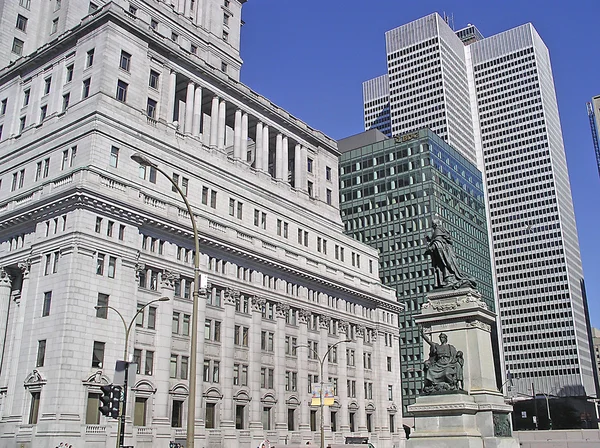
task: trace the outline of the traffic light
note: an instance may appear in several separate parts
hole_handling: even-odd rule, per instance
[[[100,412],[105,416],[117,419],[119,416],[119,411],[122,388],[118,386],[110,384],[111,385],[104,385],[100,387],[102,394],[100,398],[101,406],[99,406]]]

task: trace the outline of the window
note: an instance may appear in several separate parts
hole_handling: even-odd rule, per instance
[[[69,105],[70,99],[70,93],[67,93],[63,95],[62,108],[62,112],[66,111]]]
[[[149,308],[148,306],[148,317],[147,328],[150,329],[154,330],[156,326],[156,316],[157,308],[155,307],[150,306]]]
[[[159,73],[153,70],[150,70],[149,81],[149,85],[151,88],[158,89],[159,85]]]
[[[290,371],[286,371],[285,381],[285,385],[286,391],[293,391],[293,392],[297,391],[297,372]]]
[[[216,425],[215,417],[216,415],[216,403],[206,403],[205,427],[205,428],[210,429],[214,429]]]
[[[46,340],[39,340],[38,342],[38,346],[36,362],[36,367],[42,367],[44,366],[46,347]]]
[[[196,55],[197,53],[197,46],[193,44],[191,44],[190,51],[192,54]]]
[[[109,294],[98,293],[97,303],[96,310],[96,317],[98,318],[107,319],[108,313]]]
[[[120,68],[128,72],[130,71],[130,69],[131,55],[125,51],[121,51],[120,62],[119,64]]]
[[[211,200],[210,205],[212,209],[216,208],[217,191],[211,190]]]
[[[31,402],[29,418],[29,424],[37,424],[38,420],[39,409],[40,399],[40,392],[32,392],[31,395]]]
[[[55,4],[54,11],[57,11],[61,9],[61,6],[62,0],[56,0]]]
[[[388,385],[388,400],[392,401],[393,399],[393,385]]]
[[[395,433],[395,416],[392,414],[390,414],[389,417],[389,429],[391,433]]]
[[[74,64],[71,64],[66,67],[66,83],[68,83],[72,81],[74,73]]]
[[[105,254],[99,253],[97,254],[96,267],[96,274],[101,276],[104,274],[104,270]]]
[[[18,55],[22,55],[23,51],[24,43],[25,42],[15,37],[13,40],[12,49],[12,53],[14,53]]]
[[[309,181],[307,183],[307,190],[309,197],[313,197],[314,195],[314,187],[313,182]]]
[[[134,412],[133,425],[136,426],[146,426],[147,405],[147,401],[148,401],[146,397],[136,397],[135,400]]]
[[[273,352],[274,348],[274,334],[273,332],[265,331],[261,331],[261,350],[271,352]]]
[[[244,420],[245,422],[245,406],[243,405],[236,405],[236,409],[235,424],[236,429],[244,429],[245,427]]]
[[[215,342],[220,342],[220,334],[221,322],[215,320],[207,319],[205,321],[205,340],[211,340]]]
[[[207,205],[208,203],[208,195],[209,189],[206,187],[202,187],[202,204]]]
[[[172,354],[170,360],[170,378],[177,378],[177,372],[178,356]]]
[[[136,364],[136,373],[140,375],[141,368],[142,350],[138,349],[134,349],[133,356],[133,363]]]
[[[23,107],[27,106],[29,104],[30,98],[30,89],[26,89],[23,93]]]
[[[325,176],[327,181],[331,181],[331,173],[332,173],[331,169],[332,168],[327,166],[326,169],[326,176]]]
[[[154,19],[151,19],[150,24],[151,29],[156,30],[158,26],[158,22]]]
[[[35,181],[37,181],[41,178],[42,166],[42,162],[40,161],[38,162],[37,162],[36,166]]]
[[[19,14],[17,15],[16,28],[24,32],[26,32],[27,25],[28,19],[25,17]]]
[[[96,233],[100,233],[101,232],[102,222],[102,218],[97,216],[95,226],[95,231]]]
[[[229,33],[227,31],[223,30],[222,35],[222,39],[226,42],[228,42],[229,38]]]
[[[89,425],[96,425],[100,423],[99,401],[101,394],[92,392],[89,392],[87,397],[86,414],[86,418],[85,423]]]
[[[135,16],[137,12],[137,8],[135,6],[131,5],[129,5],[129,13]]]
[[[50,33],[51,35],[57,32],[58,28],[58,18],[55,18],[52,22],[51,27],[51,31]]]
[[[317,411],[315,410],[311,410],[310,413],[310,430],[312,431],[316,431],[317,423]]]
[[[7,97],[0,102],[0,115],[5,115],[7,108]]]
[[[19,179],[18,188],[22,188],[24,184],[25,170],[23,169],[19,171]]]
[[[189,358],[185,356],[181,356],[180,371],[180,378],[184,380],[188,379],[188,372]]]
[[[248,347],[248,343],[249,329],[248,327],[244,327],[239,325],[235,325],[234,328],[234,344],[238,346],[241,346]]]
[[[152,375],[153,369],[154,356],[154,352],[152,351],[146,351],[145,363],[145,367],[144,374],[147,375]]]
[[[26,116],[24,116],[20,118],[19,125],[19,132],[21,132],[25,129],[26,125]]]
[[[48,177],[49,174],[50,158],[46,158],[44,161],[44,167],[43,176],[44,178]]]
[[[118,81],[116,95],[116,99],[122,102],[126,102],[127,94],[128,84],[123,81],[119,80]]]
[[[46,118],[47,114],[47,105],[42,105],[40,109],[40,122],[41,122]]]
[[[223,19],[223,25],[228,26],[229,24],[229,18],[230,18],[229,14],[225,13],[224,12]]]
[[[118,239],[122,241],[124,240],[125,225],[120,225],[119,228],[119,232]]]
[[[267,406],[263,406],[262,415],[262,421],[263,429],[266,430],[271,430],[271,407]]]
[[[105,344],[104,342],[94,341],[92,359],[92,367],[97,368],[102,368],[104,359]]]
[[[387,371],[391,372],[392,370],[392,359],[391,357],[387,357]]]
[[[228,66],[227,63],[223,62],[222,62],[221,63],[221,72],[222,70],[225,74],[227,71]]]
[[[171,35],[171,39],[173,42],[177,42],[178,40],[178,34],[176,32],[172,32]]]
[[[52,273],[57,273],[58,269],[58,263],[60,256],[60,252],[55,252],[53,256],[53,262]],[[56,231],[57,222],[59,221],[55,220],[55,229]]]
[[[242,386],[247,386],[248,370],[248,366],[243,364],[234,364],[233,369],[233,385]]]
[[[94,57],[94,49],[92,49],[88,51],[86,55],[86,68],[88,68],[92,66],[93,65]]]
[[[115,277],[116,263],[116,257],[111,256],[109,257],[108,272],[108,276],[109,278],[113,278]]]
[[[44,79],[44,95],[46,95],[50,93],[51,88],[51,84],[52,78],[50,77]]]
[[[274,369],[270,368],[262,367],[261,370],[261,387],[264,388],[273,389],[274,381]]]
[[[328,205],[332,205],[332,191],[330,189],[326,189],[326,202]]]
[[[83,81],[82,98],[86,98],[89,97],[90,94],[91,78],[88,78]]]
[[[311,173],[313,172],[313,159],[311,158],[307,158],[307,171]]]
[[[171,427],[179,428],[183,426],[183,408],[184,402],[180,400],[173,400],[172,404],[171,423]]]
[[[148,117],[152,118],[156,118],[157,101],[154,100],[148,97],[147,102],[147,108],[146,112]]]
[[[42,310],[42,317],[44,317],[49,316],[50,312],[52,296],[52,293],[53,292],[49,291],[44,293],[43,303]]]
[[[119,148],[112,145],[111,149],[109,162],[111,167],[117,168],[118,164],[119,154]]]

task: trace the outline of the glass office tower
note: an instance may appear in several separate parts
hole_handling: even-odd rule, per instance
[[[378,250],[380,257],[380,278],[384,284],[397,290],[398,298],[406,307],[399,320],[400,334],[401,375],[404,407],[413,403],[422,385],[423,344],[413,317],[419,314],[427,292],[434,286],[434,277],[429,256],[425,255],[426,245],[425,237],[431,232],[431,220],[434,215],[439,215],[454,238],[454,248],[463,269],[477,280],[478,286],[488,307],[494,311],[494,300],[482,177],[476,166],[430,130],[423,129],[395,138],[387,138],[376,129],[339,141],[338,147],[342,153],[340,157],[340,208],[346,233]]]

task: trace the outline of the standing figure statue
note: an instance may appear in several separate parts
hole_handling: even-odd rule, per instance
[[[428,246],[425,253],[430,255],[435,274],[435,284],[434,288],[450,288],[457,289],[463,287],[470,287],[475,288],[476,284],[475,280],[462,272],[458,265],[458,261],[453,249],[452,238],[450,234],[443,226],[439,217],[433,217],[433,230],[430,236],[425,236]]]
[[[423,394],[427,395],[432,394],[462,390],[464,357],[462,351],[457,351],[455,347],[447,342],[449,337],[443,333],[439,334],[440,344],[433,342],[421,329],[421,334],[425,342],[430,346],[429,357],[424,364],[424,381]]]

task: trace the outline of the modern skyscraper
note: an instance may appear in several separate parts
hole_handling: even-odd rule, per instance
[[[13,60],[0,73],[0,447],[28,446],[50,448],[66,442],[75,446],[114,446],[115,422],[98,413],[100,386],[113,382],[115,361],[124,357],[125,332],[115,309],[129,322],[142,307],[129,336],[128,355],[139,366],[129,394],[126,445],[160,447],[186,439],[185,420],[195,412],[196,446],[253,447],[266,438],[278,444],[312,441],[320,424],[318,408],[311,407],[312,383],[331,383],[337,397],[322,419],[328,442],[371,432],[381,447],[399,446],[402,438],[397,318],[400,308],[394,291],[380,285],[376,251],[344,235],[338,207],[338,152],[333,140],[294,117],[239,82],[239,35],[243,0],[131,1],[92,3],[80,1],[4,2],[1,10],[3,61]],[[208,283],[198,303],[199,334],[195,409],[189,411],[194,246],[191,219],[199,229],[201,273]],[[140,165],[135,153],[144,155],[157,165]],[[191,204],[191,215],[173,182]]]
[[[394,138],[388,138],[376,129],[338,141],[340,160],[340,210],[347,234],[376,248],[380,255],[380,278],[385,285],[395,288],[406,309],[399,318],[401,369],[403,406],[413,404],[422,385],[422,365],[427,356],[423,351],[423,343],[413,317],[419,314],[427,292],[431,290],[435,282],[431,261],[425,253],[427,245],[425,237],[432,232],[432,216],[438,215],[453,236],[453,246],[463,270],[475,279],[489,309],[495,310],[482,175],[475,165],[430,130],[424,129]],[[495,348],[498,353],[497,335],[494,330]]]
[[[484,174],[490,236],[506,367],[517,379],[516,390],[524,394],[534,382],[536,390],[557,395],[590,394],[595,391],[592,362],[581,281],[583,276],[571,194],[548,50],[532,25],[527,24],[484,39],[472,24],[455,33],[437,13],[385,33],[388,60],[389,120],[372,124],[365,120],[365,127],[390,128],[392,135],[400,135],[426,125],[471,160],[475,160]],[[369,90],[370,80],[362,88],[372,96],[365,96],[365,115],[375,97],[384,98],[385,86]]]
[[[599,176],[600,174],[600,95],[599,95],[592,98],[592,102],[587,102],[587,109],[590,122],[592,137],[598,168]]]

